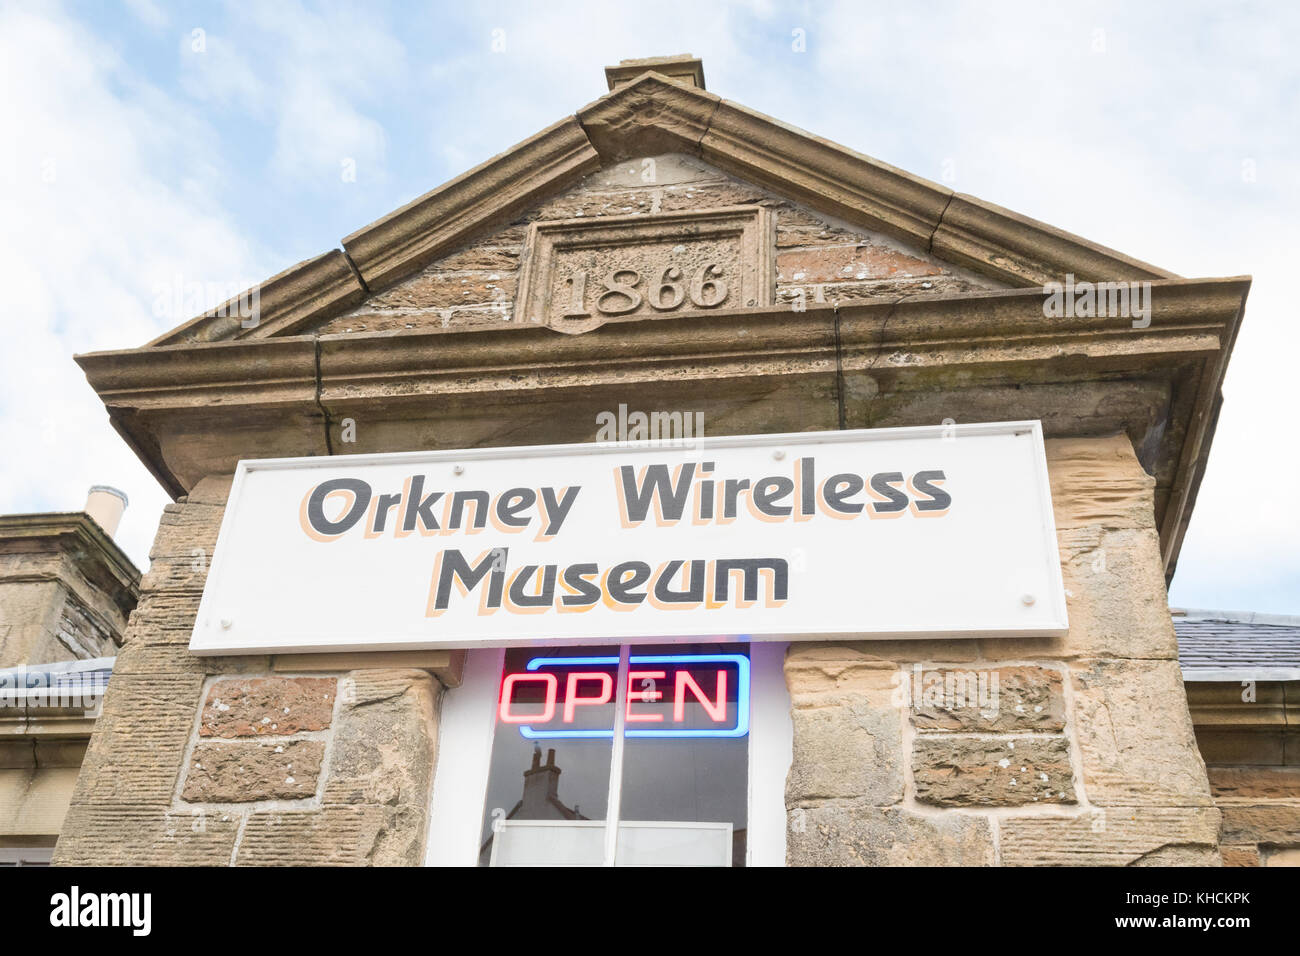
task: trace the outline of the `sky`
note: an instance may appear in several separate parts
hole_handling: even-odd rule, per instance
[[[503,3],[106,2],[33,3],[0,0],[0,427],[0,513],[78,510],[91,483],[114,484],[131,497],[118,540],[143,569],[165,494],[116,434],[72,354],[138,346],[192,316],[176,286],[200,281],[215,291],[246,287],[339,244],[342,237],[603,95],[603,67],[625,58],[690,52],[702,58],[709,90],[868,155],[1190,277],[1253,275],[1246,315],[1224,386],[1225,406],[1169,599],[1176,606],[1300,614],[1300,520],[1283,492],[1300,472],[1300,412],[1295,394],[1300,327],[1288,289],[1300,241],[1300,6],[1286,2],[946,3],[807,2]]]

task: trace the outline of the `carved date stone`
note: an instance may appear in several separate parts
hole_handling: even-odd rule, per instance
[[[774,284],[772,225],[768,211],[760,207],[734,207],[695,212],[539,222],[531,225],[514,321],[543,324],[565,333],[584,333],[613,320],[772,305]]]

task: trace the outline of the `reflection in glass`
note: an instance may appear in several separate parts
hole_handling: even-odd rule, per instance
[[[732,824],[732,866],[744,866],[746,842],[748,771],[748,737],[628,737],[625,742],[620,820],[627,821],[664,821]],[[696,666],[636,665],[635,657],[663,655],[748,655],[748,644],[636,646],[629,674],[629,714],[643,715],[647,719],[628,723],[628,730],[652,726],[723,732],[738,725],[739,687],[735,669],[711,663]],[[715,838],[708,831],[697,834],[701,842]],[[675,839],[687,839],[688,832],[675,834]]]
[[[540,658],[561,658],[572,649],[525,648],[506,651],[501,691],[509,696],[501,700],[491,759],[479,865],[487,865],[491,858],[494,821],[603,821],[607,815],[612,737],[529,738],[541,728],[561,725],[579,733],[593,733],[613,727],[615,711],[613,681],[616,675],[618,648],[583,648],[582,657],[613,658],[615,663],[544,667],[548,681],[539,674],[542,668],[528,669],[529,663]],[[595,839],[597,865],[603,837]],[[591,674],[607,674],[607,684]]]

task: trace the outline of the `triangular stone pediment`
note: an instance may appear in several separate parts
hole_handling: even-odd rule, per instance
[[[718,210],[766,209],[744,236],[745,256],[758,249],[761,275],[743,277],[748,284],[727,307],[845,302],[882,297],[1038,286],[1071,273],[1081,280],[1174,278],[1173,274],[884,164],[734,104],[683,80],[647,70],[571,116],[342,240],[343,247],[293,267],[258,286],[258,314],[250,321],[241,308],[250,297],[231,301],[157,338],[149,346],[353,331],[379,332],[444,325],[546,321],[560,331],[588,331],[604,321],[583,304],[573,305],[581,322],[551,322],[538,312],[538,301],[562,315],[556,284],[602,280],[571,257],[565,269],[538,272],[537,264],[582,244],[566,226],[543,231],[542,254],[533,256],[537,226],[574,219],[606,219],[610,244],[630,245],[614,222],[621,217],[671,217],[689,210],[709,214],[704,222],[681,216],[647,238],[647,249],[661,243],[673,222],[687,234],[725,234]],[[739,251],[702,242],[687,253],[702,260],[681,275],[683,304],[713,303],[728,268],[737,268]],[[679,291],[659,270],[673,265],[648,253],[628,268],[664,289],[657,302],[672,302]],[[625,318],[632,299],[613,297],[604,304]],[[607,275],[623,261],[593,262]],[[530,315],[518,316],[521,296]],[[692,281],[704,291],[689,296]],[[707,262],[715,254],[733,262]]]
[[[857,303],[916,294],[955,293],[1006,287],[965,268],[944,261],[925,250],[812,209],[806,205],[730,175],[695,157],[674,153],[625,159],[587,176],[578,184],[540,202],[514,220],[441,257],[382,292],[369,295],[359,305],[301,328],[299,335],[423,330],[432,327],[500,326],[541,320],[542,316],[520,313],[525,261],[537,256],[551,226],[564,230],[572,244],[599,242],[603,233],[622,245],[615,252],[589,254],[601,266],[586,277],[589,314],[601,316],[594,300],[614,271],[626,270],[620,278],[643,302],[632,314],[667,315],[692,308],[689,295],[691,244],[698,231],[698,214],[719,213],[743,220],[748,209],[764,213],[766,255],[736,256],[737,272],[764,272],[752,280],[768,287],[765,303],[792,308],[817,304]],[[725,295],[701,299],[712,307],[750,308],[760,303],[736,295],[749,277],[728,274],[733,263],[717,277],[729,281]],[[674,267],[680,275],[681,295],[670,289],[651,306],[652,286]],[[608,298],[618,315],[633,300],[615,295]],[[608,222],[627,225],[621,230],[594,232]],[[561,276],[555,284],[573,283]]]

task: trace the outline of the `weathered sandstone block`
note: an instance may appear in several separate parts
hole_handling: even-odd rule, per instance
[[[839,705],[793,709],[794,745],[793,759],[786,786],[786,799],[789,804],[824,798],[853,797],[877,806],[899,803],[903,795],[902,749],[902,717],[896,708],[875,706],[864,696],[847,699]]]
[[[245,737],[265,735],[284,736],[303,731],[315,731],[329,728],[332,718],[337,681],[333,678],[300,678],[267,677],[261,678],[230,679],[218,681],[210,688],[204,705],[199,734],[205,737]]]
[[[423,828],[421,819],[408,807],[353,806],[325,806],[318,810],[290,811],[260,811],[249,815],[235,859],[235,865],[323,865],[327,866],[396,865],[417,866],[422,857]]]
[[[182,796],[187,802],[240,803],[272,799],[305,799],[315,795],[325,749],[324,742],[312,740],[277,742],[202,742],[193,750]]]
[[[1224,867],[1253,867],[1261,865],[1260,854],[1257,846],[1253,845],[1232,846],[1224,845],[1220,849]]]
[[[1127,806],[1157,804],[1173,806],[1209,806],[1211,802],[1205,769],[1194,739],[1179,667],[1175,661],[1104,660],[1079,662],[1072,667],[1076,734],[1082,758],[1084,791],[1092,804]]]
[[[1114,807],[1098,809],[1072,817],[1040,816],[1001,819],[999,823],[1001,857],[1004,865],[1032,866],[1157,865],[1220,865],[1217,835],[1219,812],[1212,808],[1178,807]]]
[[[463,305],[472,305],[494,302],[509,302],[514,298],[517,281],[514,276],[500,276],[495,273],[480,275],[428,271],[413,279],[373,298],[367,304],[367,309],[442,309]]]
[[[224,504],[191,503],[187,501],[173,503],[165,505],[150,553],[151,559],[164,558],[174,558],[188,562],[203,555],[194,554],[195,549],[201,549],[210,561],[216,542],[224,512]]]
[[[1221,804],[1222,818],[1222,842],[1226,844],[1267,844],[1290,845],[1300,843],[1300,802],[1268,804],[1246,805],[1231,803]]]
[[[914,740],[912,758],[917,799],[921,802],[951,807],[1002,806],[1075,802],[1068,743],[1064,737],[1020,737],[1000,739],[946,736],[919,736]]]
[[[1048,439],[1045,444],[1057,530],[1088,527],[1140,529],[1155,527],[1151,504],[1155,481],[1140,465],[1127,435],[1118,434],[1103,438],[1076,438]]]
[[[787,863],[792,866],[981,866],[994,864],[993,836],[989,821],[982,817],[956,814],[924,815],[898,808],[878,808],[851,806],[827,806],[789,811]]]
[[[171,811],[152,806],[76,804],[69,809],[53,860],[56,865],[109,866],[153,866],[176,865],[223,866],[229,864],[237,836],[240,818],[235,814],[200,809]]]
[[[785,283],[847,282],[861,280],[913,276],[932,276],[941,274],[944,270],[937,265],[900,252],[886,245],[864,242],[854,245],[784,252],[777,257],[778,281]]]
[[[1127,436],[1120,434],[1104,438],[1050,439],[1045,444],[1070,625],[1069,634],[1061,638],[995,639],[980,641],[986,658],[1056,657],[1177,659],[1177,645],[1168,611],[1163,568],[1153,508],[1154,481],[1142,467]]]
[[[72,804],[112,804],[165,807],[171,803],[201,693],[202,676],[169,674],[146,677],[114,674],[104,699],[103,710],[87,752],[72,800]],[[76,832],[65,827],[63,836]]]
[[[421,822],[431,786],[437,738],[435,713],[441,685],[424,670],[357,670],[342,682],[342,703],[334,732],[329,772],[323,799],[326,804],[372,804],[420,808]]]
[[[1211,767],[1206,770],[1215,799],[1232,798],[1247,800],[1289,800],[1300,803],[1300,766],[1285,767]]]
[[[1059,671],[1040,667],[981,664],[965,668],[937,668],[912,671],[910,684],[914,725],[918,731],[1000,732],[1007,731],[1060,732],[1066,725],[1062,675]]]
[[[812,647],[792,651],[785,672],[793,704],[793,759],[786,786],[787,803],[835,797],[855,797],[877,806],[897,803],[903,796],[903,719],[897,669],[891,663],[867,660],[845,648]]]

